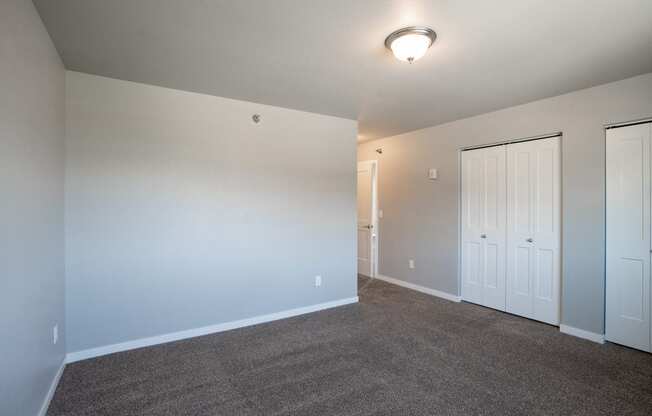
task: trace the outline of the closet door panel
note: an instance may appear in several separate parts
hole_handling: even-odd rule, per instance
[[[561,230],[560,149],[560,140],[558,137],[533,142],[536,159],[534,206],[534,221],[535,231],[533,235],[534,254],[537,267],[534,274],[533,311],[534,319],[553,324],[558,326],[560,319],[560,295],[561,267],[560,260],[561,256],[560,245]]]
[[[530,235],[533,229],[532,220],[532,208],[531,204],[532,196],[532,190],[534,187],[533,178],[532,155],[530,151],[528,143],[510,145],[509,150],[512,156],[512,161],[510,165],[510,179],[513,191],[512,215],[514,220],[513,223],[513,232],[522,236]]]
[[[462,297],[466,300],[480,305],[483,301],[483,275],[482,271],[484,262],[482,233],[484,180],[483,167],[484,163],[483,152],[479,151],[462,152],[462,208],[461,212],[462,222],[462,260],[461,264],[462,286]]]
[[[532,247],[521,245],[515,248],[514,267],[513,291],[515,296],[511,301],[512,311],[515,309],[518,301],[522,302],[522,308],[525,312],[529,312],[530,284],[530,278],[532,274]]]
[[[506,236],[506,187],[505,146],[498,146],[489,148],[466,151],[462,153],[462,287],[462,296],[464,300],[501,310],[505,310],[505,258]]]
[[[643,124],[607,130],[607,207],[606,312],[606,336],[607,340],[643,350],[650,351],[650,224],[650,154],[651,124]]]
[[[556,325],[559,324],[560,306],[560,239],[561,229],[560,192],[560,139],[556,137],[508,145],[508,172],[507,211],[508,215],[507,260],[507,311],[519,315]]]
[[[508,224],[507,285],[507,311],[521,316],[531,317],[533,312],[532,297],[532,283],[534,272],[534,245],[528,241],[534,232],[533,215],[533,197],[535,182],[534,156],[530,142],[509,145],[507,150],[508,170],[508,205],[507,212]]]

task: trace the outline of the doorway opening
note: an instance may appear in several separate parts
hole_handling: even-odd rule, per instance
[[[359,288],[361,282],[376,277],[378,270],[378,195],[377,188],[378,164],[376,160],[358,162],[357,171],[357,243],[358,263],[357,261]]]

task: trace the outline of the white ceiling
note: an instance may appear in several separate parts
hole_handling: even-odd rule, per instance
[[[393,135],[652,71],[652,0],[639,0],[311,0],[33,0],[36,5],[68,69],[128,80],[355,119],[359,120],[361,140]],[[437,30],[438,41],[423,59],[411,65],[395,60],[383,46],[384,37],[394,30],[406,25],[425,25]]]

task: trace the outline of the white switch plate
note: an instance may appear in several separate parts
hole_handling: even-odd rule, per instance
[[[409,259],[409,269],[415,269],[415,263],[413,259]]]
[[[378,217],[382,219],[383,217],[383,211],[381,208],[378,212]]]
[[[319,276],[315,276],[315,287],[320,287],[322,283],[322,277],[318,275]]]
[[[54,326],[53,329],[52,336],[53,334],[53,344],[57,344],[58,340],[58,324]]]
[[[433,180],[437,179],[438,175],[438,172],[436,168],[430,168],[428,171],[428,178],[432,180]]]

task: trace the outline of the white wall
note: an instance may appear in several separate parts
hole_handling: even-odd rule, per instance
[[[64,168],[64,68],[31,0],[2,0],[0,4],[0,329],[0,415],[33,415],[37,414],[60,367],[65,353],[64,332],[63,202]],[[60,341],[54,346],[52,336],[52,326],[59,324]]]
[[[458,275],[458,191],[459,187],[458,164],[458,151],[462,147],[561,131],[563,135],[562,144],[562,264],[562,323],[596,333],[603,333],[604,326],[605,196],[605,141],[604,124],[652,116],[652,73],[633,78],[396,136],[364,143],[359,146],[358,160],[379,159],[379,206],[385,212],[380,224],[380,273],[412,283],[455,294],[459,294]],[[439,168],[439,179],[433,182],[426,179],[429,167]],[[408,258],[416,259],[416,269],[408,270]],[[380,146],[383,150],[382,156],[374,151]]]
[[[67,132],[66,211],[68,348],[70,352],[256,316],[356,296],[356,190],[356,121],[342,119],[77,73],[67,71]],[[323,287],[314,288],[314,275],[323,275]],[[263,117],[259,125],[252,122],[254,112]]]

